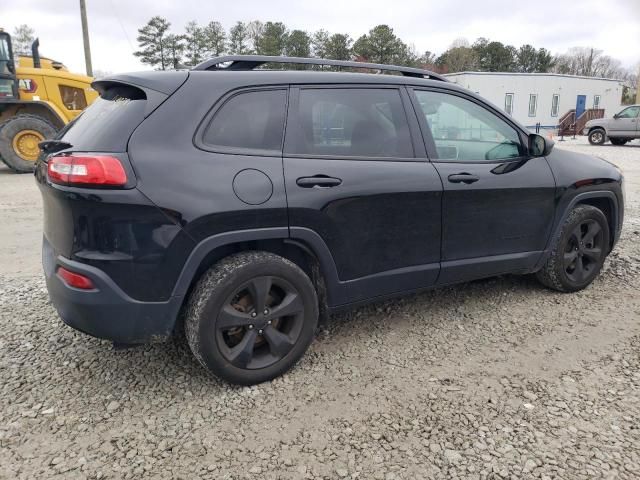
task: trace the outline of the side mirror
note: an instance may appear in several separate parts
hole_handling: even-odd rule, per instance
[[[531,156],[536,157],[540,157],[549,155],[552,149],[554,144],[553,140],[548,139],[540,135],[536,134],[531,134],[529,137],[529,152]]]
[[[614,120],[615,119],[618,119],[619,118],[619,114],[617,113],[613,115]]]

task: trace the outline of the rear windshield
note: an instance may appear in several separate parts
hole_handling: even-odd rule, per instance
[[[74,150],[98,151],[107,152],[124,152],[129,138],[134,130],[144,118],[146,103],[146,97],[143,91],[134,87],[120,85],[109,88],[72,122],[59,133],[58,138],[71,144]]]

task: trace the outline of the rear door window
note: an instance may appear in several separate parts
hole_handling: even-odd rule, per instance
[[[58,137],[73,146],[74,150],[113,152],[122,152],[126,151],[127,142],[133,131],[144,119],[147,98],[143,91],[135,87],[119,85],[109,88],[85,110],[66,128],[61,131]]]
[[[392,88],[304,88],[300,90],[297,112],[297,121],[288,129],[288,138],[291,138],[292,153],[316,156],[409,158],[414,156],[408,124],[399,90]]]
[[[287,89],[274,89],[272,90],[258,90],[241,92],[231,97],[217,110],[202,136],[202,142],[205,147],[220,151],[244,151],[248,153],[273,152],[281,152],[286,108]]]

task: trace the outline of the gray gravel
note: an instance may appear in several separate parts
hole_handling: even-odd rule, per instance
[[[258,387],[235,388],[207,376],[183,345],[175,342],[115,352],[108,343],[80,334],[61,324],[50,304],[39,272],[38,234],[21,235],[19,202],[32,205],[25,231],[37,232],[39,196],[31,178],[0,173],[0,217],[5,247],[0,258],[0,478],[218,478],[351,478],[372,479],[467,478],[640,478],[640,143],[622,147],[590,147],[581,139],[559,143],[558,147],[594,153],[620,165],[627,175],[627,211],[623,238],[593,286],[576,294],[559,294],[544,289],[529,277],[507,276],[460,285],[360,309],[332,317],[301,363],[286,376]]]

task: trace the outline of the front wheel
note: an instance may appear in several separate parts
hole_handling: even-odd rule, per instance
[[[312,341],[318,320],[318,302],[315,290],[309,278],[298,266],[286,259],[268,252],[250,251],[230,256],[222,260],[203,275],[190,297],[185,322],[185,333],[192,352],[203,366],[217,376],[234,384],[249,385],[260,383],[274,378],[289,370],[302,356]]]
[[[589,205],[578,205],[569,214],[556,241],[551,254],[542,269],[537,273],[537,277],[540,282],[549,288],[564,292],[574,292],[582,289],[589,285],[599,273],[605,260],[609,245],[609,229],[606,217],[601,210]]]
[[[606,137],[605,131],[601,129],[595,129],[588,133],[588,140],[590,144],[595,145],[601,145],[605,143]]]

